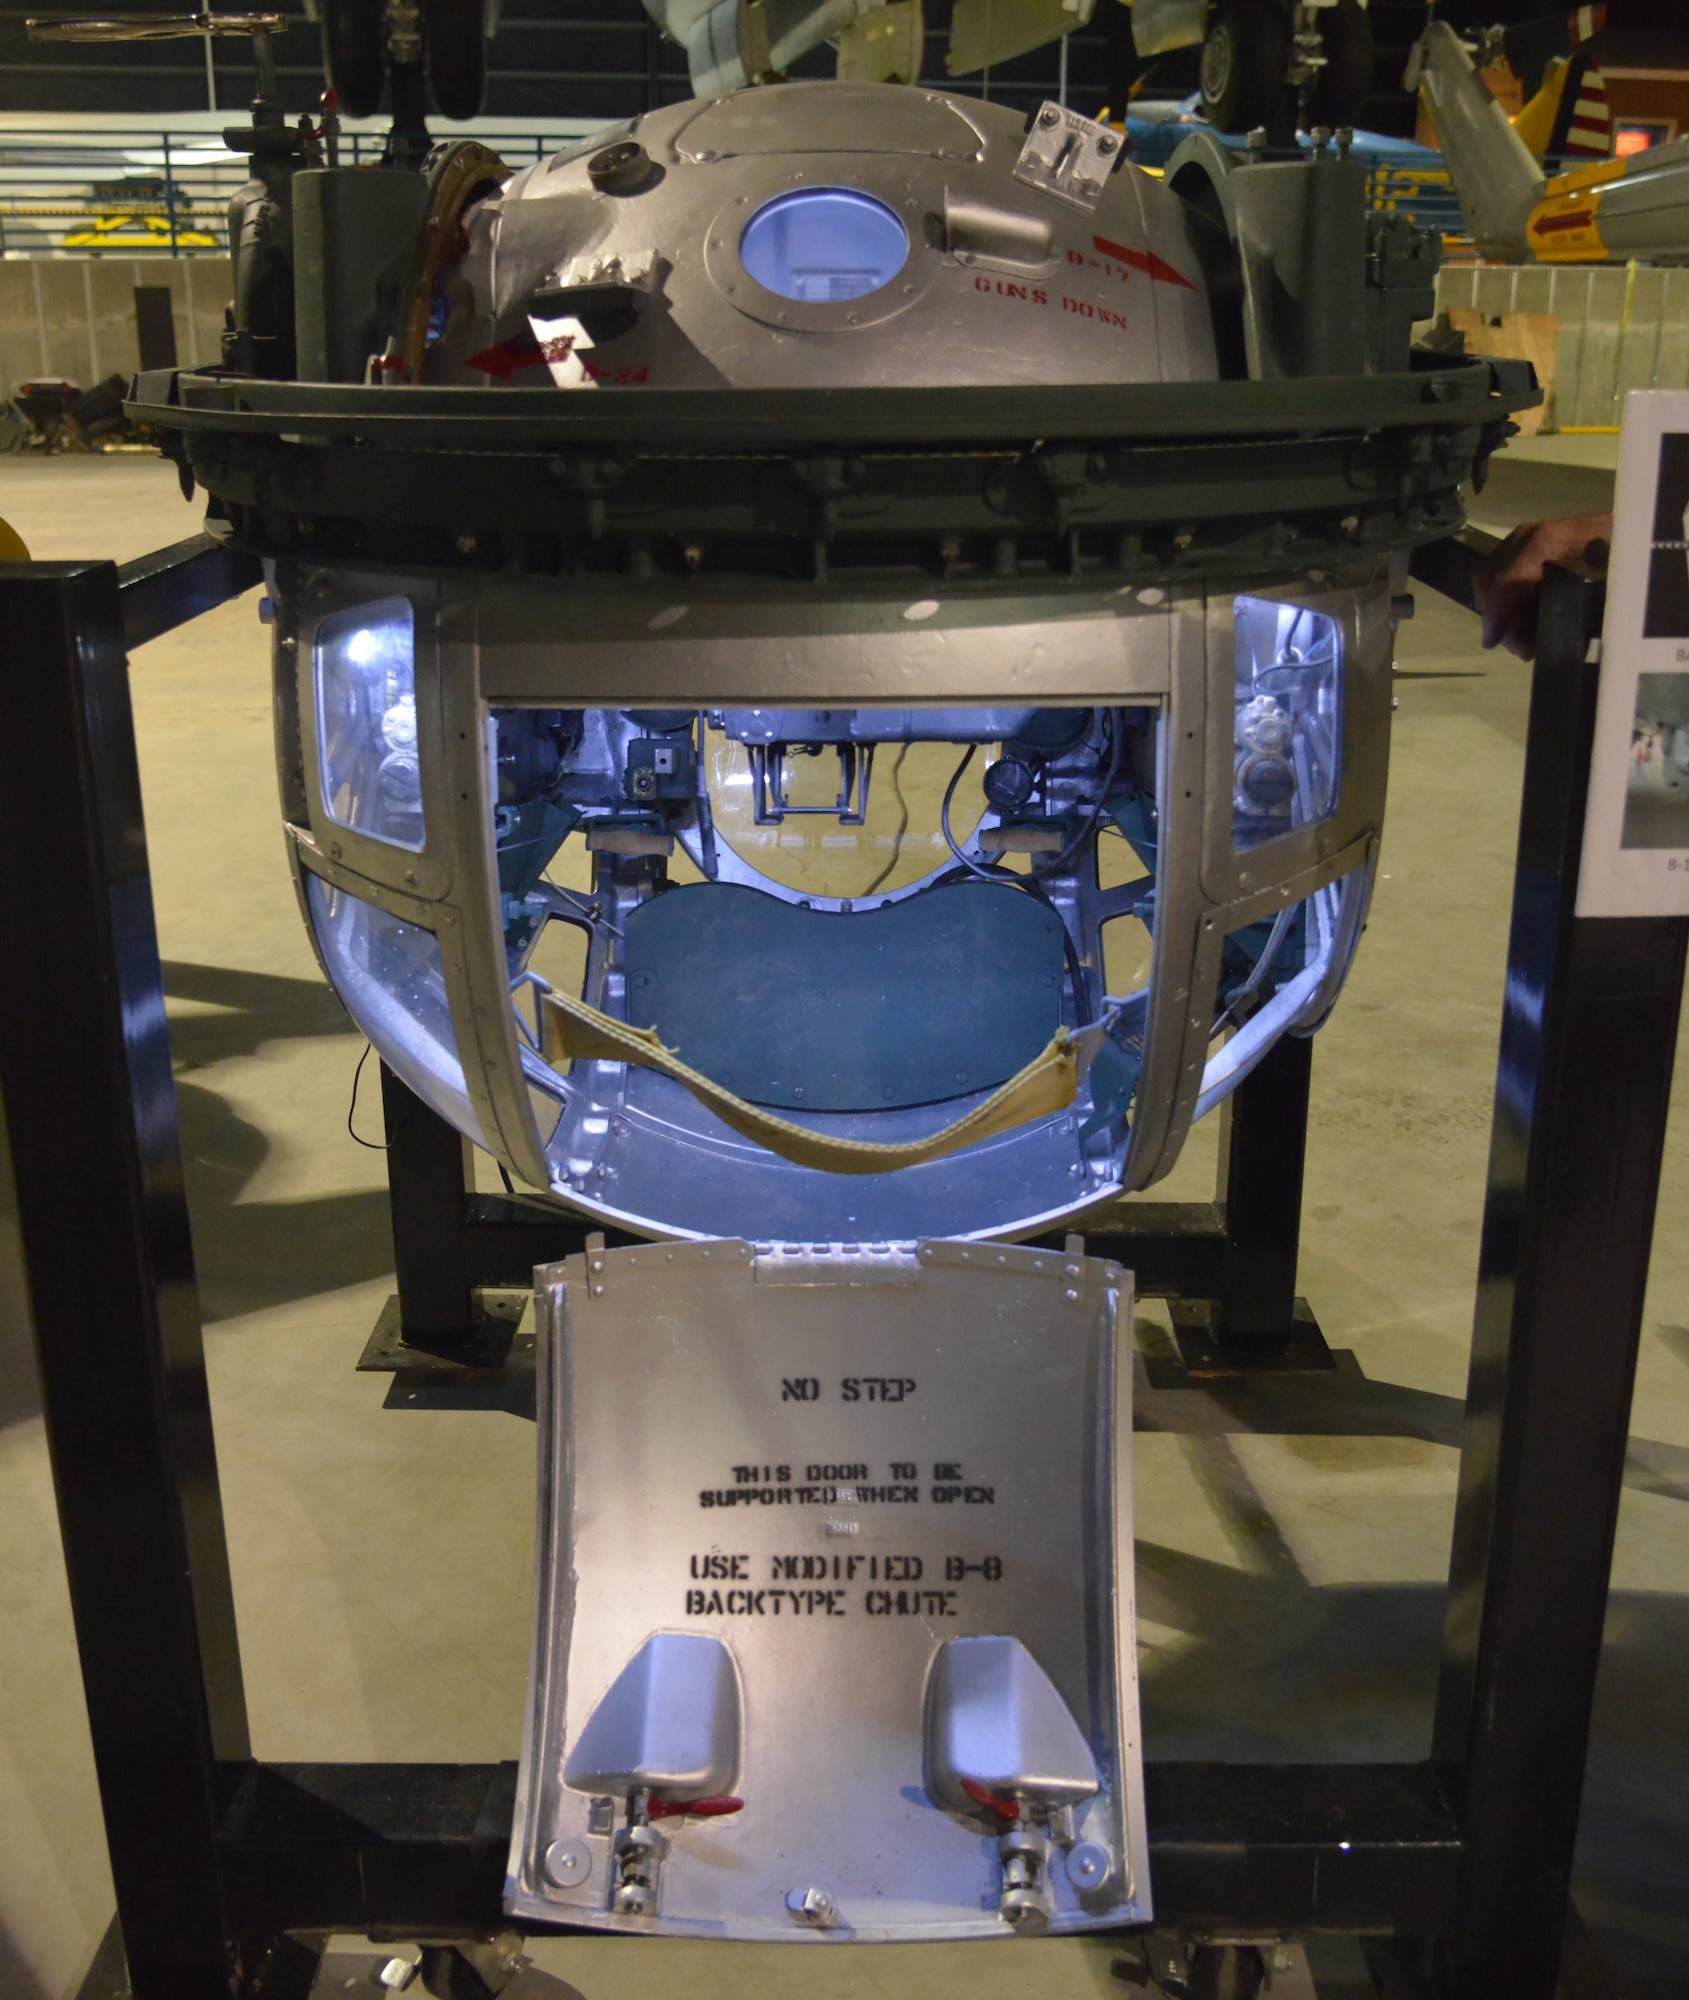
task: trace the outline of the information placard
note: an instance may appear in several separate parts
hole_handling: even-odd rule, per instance
[[[1689,913],[1689,391],[1637,391],[1626,399],[1616,489],[1615,524],[1603,639],[1599,703],[1577,902],[1578,916],[1639,916]]]

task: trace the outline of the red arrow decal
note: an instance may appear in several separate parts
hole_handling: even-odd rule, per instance
[[[1132,249],[1094,235],[1093,244],[1099,252],[1145,274],[1153,280],[1177,285],[1189,289],[1196,289],[1194,283],[1180,273],[1165,260],[1154,253]]]
[[[567,360],[574,350],[575,338],[572,334],[556,336],[541,343],[529,332],[517,335],[468,359],[466,365],[480,370],[501,381],[508,381],[517,370]]]
[[[466,365],[484,372],[500,381],[508,381],[518,369],[542,364],[543,357],[538,343],[530,333],[524,333],[502,342],[467,359]]]

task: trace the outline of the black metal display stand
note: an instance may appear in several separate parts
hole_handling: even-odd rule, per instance
[[[257,580],[252,561],[197,542],[120,573],[108,563],[0,567],[0,819],[13,869],[0,910],[0,1067],[54,1479],[122,1933],[135,2000],[214,2000],[302,1991],[315,1951],[285,1935],[391,1928],[437,1936],[499,1929],[515,1764],[277,1764],[253,1759],[248,1745],[129,700],[126,650]],[[1532,704],[1474,1341],[1434,1757],[1402,1765],[1147,1765],[1151,1881],[1161,1925],[1220,1940],[1334,1929],[1426,1941],[1418,1961],[1453,2000],[1550,2000],[1555,1985],[1623,1460],[1689,928],[1685,920],[1578,921],[1572,913],[1595,705],[1601,583],[1557,572],[1546,589]],[[1140,1209],[1141,1233],[1089,1246],[1126,1261],[1168,1258],[1150,1284],[1226,1301],[1217,1338],[1277,1337],[1294,1266],[1291,1195],[1254,1166],[1306,1082],[1306,1046],[1291,1045],[1242,1098],[1229,1142],[1232,1203],[1206,1227]],[[552,1215],[535,1204],[467,1208],[461,1169],[428,1132],[399,1146],[402,1286],[462,1312],[466,1296],[521,1257],[555,1255]],[[455,1245],[426,1268],[405,1207],[451,1193]],[[396,1134],[409,1113],[388,1097]]]

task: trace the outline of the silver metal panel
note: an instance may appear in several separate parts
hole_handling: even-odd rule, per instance
[[[506,1904],[515,1915],[617,1930],[808,1941],[988,1937],[1030,1927],[1067,1931],[1148,1920],[1132,1584],[1129,1276],[1083,1256],[953,1242],[778,1247],[731,1241],[602,1251],[540,1272],[540,1509],[534,1664]],[[653,1634],[718,1639],[731,1656],[743,1709],[733,1792],[743,1805],[718,1817],[658,1816],[628,1845],[629,1800],[572,1790],[563,1773],[583,1729]],[[1043,1716],[1007,1715],[1004,1731],[1028,1747],[990,1775],[1020,1797],[1020,1819],[968,1797],[946,1809],[927,1792],[928,1686],[946,1640],[1017,1639],[1037,1670],[966,1676],[971,1699],[1041,1705],[1040,1676],[1075,1722],[1078,1750]],[[620,1893],[628,1855],[652,1876],[649,1895]],[[1080,1752],[1094,1763],[1099,1790],[1085,1797]],[[1040,1792],[1053,1757],[1063,1784]]]

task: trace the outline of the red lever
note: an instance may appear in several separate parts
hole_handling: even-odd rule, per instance
[[[647,1809],[649,1820],[683,1816],[716,1817],[730,1815],[742,1809],[744,1802],[741,1798],[729,1796],[714,1796],[681,1801],[666,1801],[654,1796],[649,1799]]]
[[[988,1788],[976,1781],[964,1778],[961,1782],[962,1789],[974,1801],[1007,1821],[1015,1821],[1020,1818],[1022,1809],[1020,1803],[1011,1797],[1000,1797],[993,1794]]]

